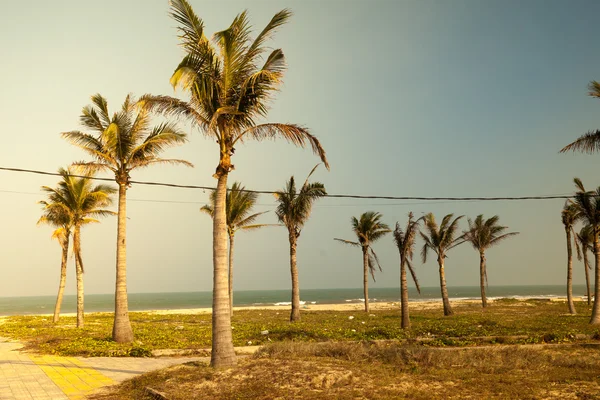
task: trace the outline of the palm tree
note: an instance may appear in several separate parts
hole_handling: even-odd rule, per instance
[[[561,212],[561,218],[565,231],[567,243],[567,297],[569,310],[570,314],[576,314],[573,298],[572,287],[573,274],[572,263],[572,241],[575,241],[578,257],[580,257],[580,252],[574,229],[574,225],[580,217],[579,209],[578,206],[567,200]]]
[[[234,239],[235,233],[239,230],[255,230],[270,224],[254,224],[255,220],[261,215],[266,213],[266,211],[249,215],[256,202],[258,197],[258,193],[245,190],[245,187],[238,182],[234,182],[232,188],[227,192],[226,199],[226,213],[227,231],[229,239],[229,286],[230,310],[231,315],[233,315],[233,261]],[[213,218],[216,198],[216,193],[213,189],[210,194],[210,204],[202,206],[200,210]]]
[[[582,227],[579,233],[576,234],[576,238],[579,244],[583,258],[584,264],[585,276],[586,282],[587,304],[591,306],[591,295],[590,282],[589,271],[591,268],[588,257],[588,251],[593,251],[594,236],[593,235],[593,228],[587,224],[586,226]],[[581,257],[578,253],[578,258],[581,262]]]
[[[402,329],[410,329],[410,323],[408,301],[408,292],[406,272],[407,267],[410,272],[418,292],[420,293],[420,287],[412,263],[415,241],[419,229],[419,225],[421,218],[414,220],[413,212],[409,212],[408,216],[409,218],[405,230],[402,229],[397,221],[393,234],[395,242],[398,248],[400,255],[401,298],[401,325]]]
[[[363,283],[365,307],[365,312],[369,313],[368,282],[368,273],[370,272],[374,282],[375,263],[381,272],[381,267],[377,255],[370,245],[391,231],[388,226],[380,221],[382,216],[381,213],[370,211],[362,214],[359,221],[356,217],[351,217],[352,228],[357,237],[358,241],[356,242],[335,238],[334,239],[353,246],[361,247],[363,255]]]
[[[300,321],[300,295],[296,253],[297,249],[297,241],[304,225],[310,216],[313,203],[318,199],[327,194],[324,185],[319,182],[309,182],[309,178],[314,172],[318,166],[318,163],[311,171],[299,191],[297,191],[294,175],[287,181],[284,189],[274,194],[278,204],[275,213],[279,221],[287,228],[290,247],[290,265],[292,285],[291,309],[290,322]]]
[[[215,33],[211,42],[205,35],[203,23],[186,0],[171,0],[171,15],[178,24],[179,37],[186,54],[172,75],[171,82],[174,87],[183,87],[189,94],[189,102],[166,96],[143,96],[148,108],[165,115],[184,118],[219,144],[219,162],[214,177],[218,179],[213,222],[213,310],[211,363],[213,367],[230,366],[236,363],[231,332],[231,315],[229,311],[227,259],[226,194],[228,173],[234,169],[231,160],[236,145],[248,140],[258,140],[282,138],[300,147],[310,145],[314,151],[328,167],[325,151],[315,136],[311,135],[307,129],[293,124],[271,123],[256,123],[267,115],[269,101],[280,86],[285,69],[285,59],[281,49],[272,50],[265,59],[263,56],[267,50],[265,44],[278,28],[287,22],[291,15],[290,10],[282,10],[276,14],[253,41],[246,12],[240,13],[226,30]]]
[[[424,216],[424,225],[427,230],[427,234],[420,232],[421,237],[425,241],[421,253],[423,264],[427,261],[428,250],[432,250],[436,254],[439,267],[441,293],[443,301],[444,315],[448,316],[453,314],[448,295],[445,276],[445,260],[448,251],[460,244],[465,243],[462,237],[455,238],[458,228],[458,222],[463,216],[456,217],[451,223],[453,214],[449,214],[444,217],[439,227],[436,222],[434,215],[429,213]]]
[[[80,148],[93,157],[94,161],[76,163],[92,171],[101,170],[113,171],[119,190],[116,268],[115,312],[112,336],[115,341],[121,343],[133,341],[133,334],[129,320],[126,277],[126,191],[131,184],[130,175],[131,170],[142,168],[161,163],[192,165],[188,162],[176,159],[163,159],[158,156],[165,148],[184,143],[187,135],[180,132],[173,123],[166,122],[151,128],[149,113],[138,105],[129,94],[119,111],[110,116],[106,99],[99,94],[91,96],[92,104],[83,108],[80,120],[82,126],[93,131],[96,135],[75,131],[65,132],[61,135],[67,140]]]
[[[61,247],[61,270],[59,288],[54,310],[53,323],[57,323],[59,320],[61,307],[63,299],[66,282],[68,253],[70,238],[73,225],[71,218],[71,213],[67,212],[61,207],[48,207],[48,203],[43,201],[39,203],[44,205],[44,212],[42,216],[38,221],[38,225],[44,223],[52,226],[56,228],[52,234],[52,238],[57,240]]]
[[[112,205],[111,195],[115,193],[117,189],[105,184],[93,185],[90,172],[82,177],[73,177],[74,170],[70,168],[66,169],[60,168],[59,173],[62,178],[57,188],[51,188],[47,186],[42,186],[42,190],[48,193],[48,200],[39,202],[44,206],[44,214],[39,221],[51,223],[59,222],[66,226],[72,226],[73,234],[73,250],[76,267],[77,293],[77,327],[83,327],[84,321],[84,296],[83,278],[84,268],[81,253],[81,227],[86,224],[99,222],[98,217],[115,215],[115,212],[102,208]],[[58,234],[63,236],[63,255],[61,267],[61,286],[57,303],[62,299],[62,291],[64,287],[63,272],[66,273],[66,254],[68,247],[68,236],[66,230]]]
[[[600,232],[600,186],[594,191],[586,191],[580,178],[573,178],[577,189],[573,202],[578,208],[582,219],[587,225],[591,226],[593,239],[593,250],[595,261],[595,275],[594,302],[591,315],[590,324],[595,325],[600,325],[600,303],[598,300],[600,297],[600,242],[599,238]]]
[[[600,150],[600,130],[591,130],[586,133],[573,142],[561,149],[560,152],[563,153],[570,151],[577,151],[587,153],[593,153]],[[596,81],[591,81],[588,85],[588,95],[596,98],[600,98],[600,83]]]
[[[480,256],[480,285],[482,304],[483,308],[487,307],[486,286],[487,288],[487,275],[485,251],[491,247],[510,237],[519,234],[516,232],[504,233],[507,227],[498,225],[499,217],[496,215],[488,219],[484,219],[483,215],[479,214],[474,221],[468,218],[468,230],[463,232],[463,239],[471,243],[474,249],[478,251]]]

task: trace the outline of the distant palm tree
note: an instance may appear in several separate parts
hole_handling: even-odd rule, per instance
[[[364,213],[360,216],[360,220],[355,217],[351,217],[352,228],[357,237],[358,241],[356,242],[335,238],[334,239],[353,246],[361,247],[363,255],[363,284],[364,294],[365,312],[369,313],[368,282],[368,273],[370,272],[373,279],[375,281],[374,273],[376,264],[381,272],[381,267],[377,256],[371,246],[371,244],[390,232],[389,226],[381,222],[382,215],[377,212],[370,211]]]
[[[592,153],[600,151],[600,130],[593,130],[586,133],[570,144],[561,149],[560,152],[563,153],[570,151],[577,151],[587,153]],[[588,95],[592,97],[600,98],[600,83],[596,81],[591,81],[588,86],[589,90]]]
[[[567,200],[561,212],[561,218],[565,231],[567,243],[567,297],[569,310],[570,314],[576,314],[576,310],[574,305],[572,289],[573,272],[572,263],[572,242],[575,242],[578,257],[580,257],[580,252],[574,229],[574,225],[580,217],[580,214],[578,206]]]
[[[75,257],[77,288],[77,327],[83,327],[84,321],[84,296],[83,278],[84,268],[81,253],[81,227],[86,224],[100,222],[97,218],[117,214],[112,211],[103,208],[112,205],[111,195],[115,193],[117,189],[105,184],[93,186],[91,174],[85,174],[84,178],[74,177],[74,170],[60,168],[59,172],[62,178],[57,188],[51,188],[47,186],[42,186],[42,190],[48,193],[48,200],[39,202],[44,206],[44,214],[39,222],[54,223],[51,221],[64,222],[65,226],[72,226],[73,232],[73,252]],[[63,271],[66,272],[66,252],[68,248],[68,240],[67,231],[58,234],[63,236],[63,262],[61,266],[61,285],[64,290],[64,282],[62,276]],[[62,301],[62,291],[59,287],[59,297]]]
[[[600,303],[598,300],[600,297],[600,242],[599,238],[600,232],[600,186],[594,191],[586,191],[581,180],[577,178],[573,178],[577,189],[573,202],[578,206],[581,217],[585,224],[591,226],[593,238],[593,249],[595,261],[595,275],[594,302],[591,315],[590,324],[595,325],[600,325]]]
[[[267,116],[269,102],[280,87],[285,70],[285,58],[281,49],[270,50],[265,44],[274,35],[275,31],[287,22],[292,14],[288,9],[277,12],[255,39],[251,38],[250,26],[246,12],[240,13],[226,30],[215,33],[211,42],[204,33],[204,23],[194,12],[187,0],[171,0],[171,15],[178,24],[179,38],[186,54],[170,79],[173,87],[182,87],[190,94],[189,102],[166,96],[143,96],[148,108],[166,115],[184,118],[219,144],[219,162],[214,177],[218,179],[213,224],[213,309],[211,366],[216,367],[235,365],[236,361],[231,332],[231,317],[229,310],[227,259],[227,241],[225,203],[228,174],[233,170],[232,157],[236,146],[244,141],[282,138],[300,147],[310,146],[329,169],[325,152],[318,139],[305,128],[298,125],[277,123],[258,123]]]
[[[291,307],[290,322],[300,321],[300,294],[296,252],[297,250],[297,241],[300,235],[302,229],[310,216],[313,203],[318,199],[327,194],[324,185],[319,182],[309,182],[309,179],[319,165],[317,164],[311,171],[299,191],[297,190],[294,175],[288,180],[283,190],[275,193],[275,197],[278,204],[276,208],[275,213],[279,221],[287,228],[290,247],[290,266],[292,285]]]
[[[424,225],[427,231],[427,234],[420,232],[421,237],[425,242],[421,251],[422,261],[425,263],[427,259],[428,250],[431,250],[437,254],[437,258],[439,269],[441,292],[443,303],[444,313],[445,317],[453,314],[449,299],[446,285],[445,272],[445,260],[447,252],[460,244],[464,243],[462,236],[455,238],[458,228],[458,222],[464,216],[460,216],[451,221],[453,214],[449,214],[444,217],[439,227],[436,222],[434,215],[429,213],[424,216]]]
[[[418,292],[420,293],[420,287],[412,263],[414,249],[416,236],[419,231],[419,224],[422,218],[415,220],[412,211],[408,215],[409,218],[405,230],[402,229],[397,221],[393,234],[395,242],[398,248],[400,255],[401,298],[401,327],[404,329],[410,329],[410,323],[408,301],[408,290],[406,272],[407,267],[410,272]]]
[[[93,131],[96,135],[73,131],[61,133],[65,139],[84,150],[87,154],[93,157],[94,161],[76,163],[92,171],[103,170],[113,171],[119,190],[116,269],[115,310],[112,338],[120,343],[133,341],[133,334],[129,318],[128,307],[126,274],[126,191],[131,185],[130,172],[135,169],[144,168],[154,164],[180,164],[192,166],[188,161],[174,159],[165,159],[158,157],[166,148],[184,143],[187,135],[180,132],[174,124],[167,122],[151,127],[150,116],[146,109],[140,108],[132,96],[127,96],[121,110],[110,116],[106,99],[98,93],[91,98],[93,104],[83,108],[80,121],[83,126]]]
[[[583,258],[584,264],[585,276],[586,282],[587,304],[591,306],[591,293],[589,271],[591,268],[588,257],[588,251],[593,251],[594,236],[593,235],[593,228],[587,224],[586,226],[582,227],[579,233],[576,234],[576,238],[579,244]],[[581,260],[581,256],[580,258],[578,254],[578,259]]]
[[[258,198],[258,193],[255,192],[245,191],[245,187],[238,182],[234,182],[232,188],[227,192],[226,199],[226,211],[227,231],[229,238],[229,284],[230,312],[233,316],[233,267],[234,239],[235,233],[239,230],[252,230],[271,225],[269,224],[253,224],[259,216],[266,213],[268,211],[256,213],[249,215]],[[212,190],[210,194],[210,204],[202,206],[200,210],[213,218],[216,199],[216,191]]]

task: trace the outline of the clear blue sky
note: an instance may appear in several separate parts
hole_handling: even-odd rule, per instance
[[[325,145],[332,171],[320,170],[313,177],[323,182],[330,193],[371,194],[403,196],[506,196],[572,193],[572,177],[579,176],[589,188],[600,185],[596,172],[600,155],[558,154],[558,150],[588,130],[600,128],[599,101],[586,96],[588,81],[600,78],[597,27],[600,3],[593,1],[429,1],[190,1],[210,33],[226,28],[237,13],[247,8],[253,25],[260,30],[277,10],[289,6],[295,14],[271,44],[284,50],[290,66],[281,92],[272,105],[269,121],[305,124]],[[183,54],[177,43],[175,22],[169,18],[167,0],[89,1],[62,0],[51,2],[0,2],[1,34],[0,98],[3,144],[0,148],[0,165],[54,171],[86,156],[60,138],[59,132],[78,129],[78,116],[92,94],[103,93],[112,109],[120,106],[127,93],[174,94],[168,80]],[[439,203],[373,200],[324,199],[318,203],[301,236],[298,251],[301,288],[360,287],[362,266],[359,251],[333,241],[333,237],[352,239],[349,218],[369,210],[381,211],[387,224],[405,223],[407,213],[433,212],[440,219],[445,213],[500,215],[500,221],[522,235],[488,251],[490,285],[535,284],[564,284],[566,275],[564,233],[560,220],[561,201]],[[211,220],[197,210],[209,197],[203,191],[134,186],[128,193],[128,283],[130,292],[211,290],[212,281]],[[35,226],[40,214],[41,185],[55,185],[55,178],[0,171],[1,264],[0,296],[54,294],[58,283],[60,248],[50,240],[51,228]],[[284,142],[247,143],[237,149],[230,181],[241,180],[249,189],[278,190],[293,173],[302,180],[318,160],[310,151],[295,148]],[[287,234],[282,228],[267,228],[261,231],[237,235],[235,289],[290,288]],[[218,153],[215,143],[192,131],[189,144],[165,154],[192,161],[196,168],[158,167],[131,174],[133,179],[213,186]],[[114,289],[116,219],[107,219],[99,225],[86,227],[82,233],[87,293],[111,293]],[[478,254],[466,245],[450,252],[447,262],[447,279],[450,286],[478,284]],[[376,287],[395,287],[399,279],[397,252],[389,236],[374,245],[385,271],[377,275]],[[422,286],[435,286],[439,283],[434,259],[425,265],[415,262]],[[258,210],[273,210],[274,198],[262,195]],[[583,266],[575,262],[575,283],[583,283]],[[75,283],[71,272],[67,290],[73,294]],[[159,200],[189,202],[177,204],[135,200]],[[276,222],[272,212],[262,222]]]

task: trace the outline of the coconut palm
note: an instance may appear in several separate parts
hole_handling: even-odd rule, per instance
[[[61,266],[61,284],[57,304],[62,300],[62,292],[64,285],[63,273],[66,273],[66,260],[68,245],[68,234],[71,227],[73,232],[73,251],[76,267],[77,295],[77,327],[83,327],[84,321],[84,290],[83,281],[84,267],[81,252],[81,227],[86,224],[100,222],[97,218],[117,214],[112,211],[102,208],[112,205],[111,195],[115,193],[117,189],[105,184],[93,185],[92,174],[88,173],[81,177],[73,177],[74,170],[60,168],[59,173],[63,179],[58,183],[57,189],[42,185],[42,190],[48,194],[48,201],[39,201],[44,207],[44,214],[39,222],[46,223],[61,223],[65,229],[58,234],[63,245],[63,254]]]
[[[586,133],[573,142],[561,149],[560,152],[563,153],[570,151],[577,151],[587,153],[593,153],[600,150],[600,130],[591,130]],[[596,81],[591,81],[588,86],[588,95],[596,98],[600,98],[600,83]]]
[[[176,159],[165,159],[158,157],[166,148],[186,142],[186,135],[180,132],[173,123],[167,122],[151,127],[149,111],[139,107],[132,95],[128,95],[119,111],[110,116],[106,99],[99,94],[91,96],[92,104],[83,108],[80,120],[83,127],[91,130],[93,134],[76,131],[65,132],[61,135],[68,141],[84,150],[87,154],[93,157],[94,161],[76,163],[92,171],[103,170],[113,171],[119,192],[117,238],[115,311],[112,338],[117,342],[132,342],[133,334],[129,320],[126,277],[126,193],[131,184],[130,175],[131,170],[147,167],[156,164],[181,164],[191,166],[189,162]]]
[[[593,235],[593,228],[587,224],[586,226],[582,227],[579,233],[576,234],[576,238],[580,248],[582,257],[578,254],[578,258],[580,262],[583,257],[584,265],[586,283],[587,304],[591,306],[591,293],[589,271],[591,268],[588,257],[588,251],[593,251],[594,236]]]
[[[567,243],[567,297],[569,310],[570,314],[576,314],[573,298],[572,287],[573,274],[572,261],[572,242],[575,241],[578,257],[580,257],[580,252],[574,229],[574,225],[580,217],[579,209],[578,206],[567,200],[561,212],[561,218],[565,231]]]
[[[412,263],[415,241],[419,228],[419,224],[422,218],[415,220],[412,211],[408,215],[409,218],[405,230],[401,228],[398,222],[393,233],[394,239],[400,254],[401,300],[401,327],[404,329],[410,329],[410,323],[408,301],[408,290],[406,272],[407,267],[410,272],[418,292],[420,293],[420,287]]]
[[[287,228],[290,247],[290,265],[292,285],[291,307],[290,322],[300,321],[300,295],[296,253],[297,249],[297,242],[302,229],[310,216],[313,203],[318,199],[326,195],[326,191],[324,185],[319,182],[309,182],[309,178],[314,172],[318,166],[317,164],[311,171],[299,191],[297,190],[294,175],[288,180],[283,190],[279,191],[274,194],[278,204],[276,208],[275,213],[279,221]]]
[[[237,145],[244,141],[282,138],[298,146],[310,145],[314,151],[328,167],[325,151],[315,136],[311,135],[307,129],[293,124],[271,123],[257,123],[267,115],[269,101],[280,86],[285,69],[285,59],[281,49],[272,50],[265,58],[265,44],[278,28],[287,22],[291,15],[290,10],[283,10],[277,13],[260,33],[252,40],[247,13],[243,12],[235,18],[229,28],[214,34],[212,42],[206,37],[203,23],[186,0],[171,0],[171,15],[178,24],[179,37],[186,54],[172,75],[171,82],[174,87],[182,87],[189,93],[189,102],[166,96],[143,96],[148,108],[165,115],[184,118],[219,144],[219,162],[214,177],[218,179],[213,222],[213,312],[211,365],[215,367],[233,365],[236,361],[231,332],[231,316],[229,310],[227,260],[227,234],[225,205],[228,173],[233,170],[231,159]]]
[[[486,286],[487,288],[487,269],[485,253],[487,249],[510,237],[518,234],[518,232],[504,233],[508,227],[498,225],[499,217],[496,215],[490,218],[486,219],[481,214],[476,217],[474,221],[468,218],[468,230],[463,232],[463,239],[471,243],[474,249],[478,251],[480,256],[480,285],[482,304],[483,308],[487,307]]]
[[[260,212],[249,215],[257,200],[258,196],[256,192],[245,191],[245,187],[238,182],[234,182],[232,188],[227,192],[226,199],[226,213],[227,231],[229,239],[229,286],[230,312],[233,316],[233,265],[234,243],[235,233],[239,230],[255,230],[270,224],[253,224],[258,217],[266,212]],[[210,194],[210,204],[204,205],[200,210],[213,218],[216,198],[216,193],[213,189]]]
[[[437,256],[437,260],[439,267],[441,293],[443,302],[444,313],[445,317],[453,314],[449,299],[446,285],[445,272],[445,259],[447,256],[447,252],[460,244],[464,243],[462,236],[455,237],[458,231],[458,222],[464,216],[460,216],[452,220],[453,214],[446,214],[438,228],[434,215],[429,213],[424,216],[424,225],[427,231],[427,234],[420,232],[421,237],[425,241],[421,253],[423,264],[427,261],[428,250],[432,250]]]
[[[586,191],[581,180],[577,178],[573,178],[577,189],[573,202],[578,207],[581,218],[585,224],[590,226],[592,230],[593,244],[593,250],[595,262],[594,295],[594,302],[591,315],[590,324],[595,325],[600,325],[600,302],[597,301],[600,297],[600,242],[599,238],[600,232],[600,186],[594,191]]]
[[[353,246],[361,247],[363,255],[363,284],[364,294],[365,312],[369,313],[368,282],[368,273],[370,273],[375,282],[374,272],[376,264],[381,272],[381,267],[377,255],[370,245],[391,231],[387,225],[381,222],[382,215],[377,212],[370,211],[362,214],[358,220],[355,216],[351,218],[352,228],[357,237],[358,241],[356,242],[335,238],[334,239]]]

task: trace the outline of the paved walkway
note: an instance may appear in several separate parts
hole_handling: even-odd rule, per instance
[[[97,357],[93,358],[67,357],[27,354],[19,351],[22,346],[18,343],[3,341],[0,337],[0,400],[54,400],[83,399],[98,388],[118,383],[146,372],[191,361],[208,361],[208,358],[197,357],[139,358]]]

